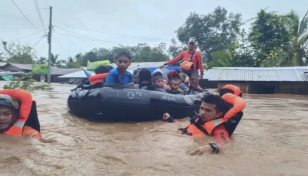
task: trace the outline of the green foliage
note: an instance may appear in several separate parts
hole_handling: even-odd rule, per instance
[[[39,64],[47,64],[48,59],[44,57],[40,57],[40,59],[38,59],[36,63]]]
[[[185,46],[190,38],[194,38],[198,42],[198,46],[202,52],[205,63],[208,63],[212,61],[215,52],[227,49],[227,44],[231,43],[231,41],[235,39],[240,30],[240,26],[243,24],[241,18],[241,14],[228,13],[226,9],[221,7],[217,7],[212,13],[206,15],[202,15],[194,13],[191,13],[184,24],[184,25],[177,29],[177,34],[178,40],[182,42]],[[169,51],[175,50],[169,47]]]
[[[290,34],[287,27],[285,18],[282,16],[274,12],[266,12],[265,10],[261,10],[257,15],[257,17],[252,20],[251,26],[251,30],[248,36],[255,53],[256,53],[256,59],[254,65],[257,66],[262,66],[263,62],[269,63],[271,59],[278,55],[277,52],[282,52],[288,50],[290,43],[289,44],[290,38]],[[270,53],[275,53],[273,54]]]
[[[66,61],[64,60],[59,60],[59,54],[53,55],[55,54],[51,53],[51,57],[50,62],[51,60],[51,65],[56,67],[61,68],[65,67]]]
[[[80,66],[80,65],[76,60],[71,57],[70,58],[69,56],[68,61],[66,64],[66,68],[79,68]]]
[[[35,63],[36,54],[35,53],[34,49],[28,46],[20,45],[21,44],[15,45],[14,43],[10,44],[9,45],[6,41],[2,42],[4,51],[4,57],[2,58],[6,58],[6,61],[12,63],[31,64]]]
[[[169,58],[165,51],[166,51],[166,45],[165,43],[161,43],[156,47],[151,47],[146,44],[139,44],[136,46],[126,46],[122,45],[116,46],[111,49],[101,48],[95,48],[92,50],[83,54],[77,54],[75,57],[80,66],[86,66],[88,61],[92,62],[104,60],[108,60],[111,62],[115,62],[115,58],[116,54],[120,52],[125,50],[130,52],[132,56],[132,62],[152,62],[167,61]]]
[[[171,44],[168,49],[168,52],[173,58],[179,55],[179,53],[181,53],[183,51],[187,50],[187,45],[180,44],[176,42],[177,41],[173,38],[172,40],[171,38]]]
[[[30,91],[33,90],[52,90],[53,88],[48,84],[39,85],[35,85],[33,84],[37,81],[31,78],[33,78],[33,74],[31,73],[28,74],[19,78],[18,77],[14,77],[13,81],[11,81],[8,85],[4,85],[3,89],[21,89]]]
[[[298,66],[302,66],[307,65],[306,63],[308,56],[306,49],[307,49],[308,33],[308,10],[306,13],[301,20],[300,17],[296,12],[292,11],[285,16],[285,17],[291,38],[291,45],[289,49],[288,48],[289,61],[290,65]]]

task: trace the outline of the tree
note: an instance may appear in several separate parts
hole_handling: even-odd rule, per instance
[[[51,65],[57,67],[61,68],[66,63],[65,60],[58,60],[59,56],[59,54],[53,55],[55,54],[51,53],[51,58],[50,62],[51,60]]]
[[[216,51],[224,50],[227,49],[227,44],[231,43],[231,40],[235,40],[240,30],[241,25],[243,24],[241,18],[241,14],[228,13],[226,9],[221,7],[217,7],[212,13],[205,15],[200,15],[195,13],[191,13],[187,19],[183,26],[179,27],[177,31],[176,31],[178,39],[182,44],[186,45],[190,38],[194,38],[198,42],[198,46],[202,53],[205,63],[212,61],[213,55]]]
[[[275,13],[277,12],[266,12],[265,10],[261,10],[257,15],[257,17],[252,19],[251,28],[249,35],[249,40],[251,43],[251,47],[253,48],[256,59],[254,65],[257,66],[275,66],[268,63],[275,63],[275,60],[286,60],[281,57],[283,52],[287,51],[290,45],[289,41],[290,37],[287,27],[286,22],[284,17]],[[283,65],[283,62],[279,63]]]
[[[36,57],[35,51],[31,47],[23,45],[18,44],[18,45],[13,44],[15,43],[9,44],[8,43],[4,41],[2,42],[5,53],[4,54],[4,59],[5,57],[7,62],[25,64],[32,64],[36,62],[34,61]]]
[[[289,55],[291,59],[292,57],[291,64],[291,65],[296,66],[301,66],[306,65],[306,63],[308,56],[307,52],[305,52],[305,47],[307,50],[308,32],[308,10],[301,20],[299,16],[296,12],[292,11],[290,13],[286,15],[288,28],[291,36],[291,46],[289,50]]]
[[[66,68],[79,68],[80,66],[78,62],[77,63],[77,59],[73,59],[72,57],[69,57],[67,62],[66,63]]]
[[[3,53],[0,53],[0,62],[4,62],[5,61],[3,55]]]
[[[38,60],[37,59],[37,64],[47,64],[47,58],[43,57],[39,57],[41,58]]]
[[[173,58],[177,56],[183,51],[187,50],[187,45],[185,45],[177,43],[176,39],[172,38],[171,40],[171,44],[168,49],[168,52]]]
[[[239,35],[238,34],[237,40],[231,41],[231,43],[226,45],[227,49],[226,50],[216,51],[213,56],[213,60],[209,63],[207,64],[206,68],[208,69],[214,67],[250,67],[254,66],[254,61],[255,59],[252,48],[251,48],[247,38],[247,34],[243,29]]]

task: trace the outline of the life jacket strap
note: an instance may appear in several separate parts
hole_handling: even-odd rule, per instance
[[[196,123],[195,119],[191,119],[191,124],[195,125],[198,129],[206,135],[210,135],[209,134],[206,129],[205,129],[198,123]]]
[[[192,134],[188,132],[186,128],[181,128],[177,129],[182,132],[180,133],[184,135],[192,136]]]

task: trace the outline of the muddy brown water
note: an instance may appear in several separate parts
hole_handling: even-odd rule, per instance
[[[178,135],[176,129],[180,127],[185,127],[188,123],[188,118],[180,120],[180,123],[172,124],[156,121],[141,123],[95,123],[70,116],[67,112],[66,100],[70,91],[74,86],[69,85],[53,84],[54,89],[51,93],[40,91],[33,92],[33,97],[37,101],[39,118],[41,123],[41,133],[46,142],[40,142],[29,137],[17,137],[0,135],[0,176],[19,175],[28,176],[33,175],[43,176],[47,175],[64,176],[76,176],[83,175],[87,176],[108,175],[126,176],[135,175],[171,175],[188,176],[192,175],[247,176],[285,176],[308,176],[308,97],[296,95],[244,95],[248,105],[244,112],[244,117],[233,136],[233,142],[226,145],[221,154],[217,155],[206,154],[199,156],[191,156],[187,153],[214,140],[210,137],[194,139]],[[1,88],[4,83],[0,83]]]

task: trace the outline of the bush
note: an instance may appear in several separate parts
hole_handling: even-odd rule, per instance
[[[14,77],[14,78],[9,84],[5,85],[4,85],[3,89],[21,89],[30,91],[33,90],[53,90],[53,88],[48,84],[38,85],[34,85],[35,81],[36,83],[37,81],[33,79],[33,75],[34,74],[30,73],[26,75],[21,77]]]

